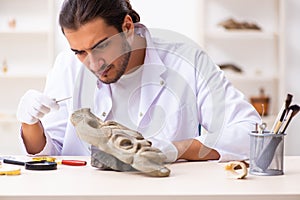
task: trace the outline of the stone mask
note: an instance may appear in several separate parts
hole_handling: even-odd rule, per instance
[[[139,132],[130,129],[114,121],[108,121],[104,122],[90,112],[90,108],[84,108],[74,112],[71,117],[71,121],[74,126],[79,137],[93,146],[92,151],[92,166],[100,168],[109,168],[120,171],[127,171],[133,169],[135,169],[151,176],[162,177],[169,176],[170,170],[164,166],[164,161],[166,160],[166,156],[158,149],[151,146],[151,142],[146,140]],[[95,163],[102,163],[100,166]]]

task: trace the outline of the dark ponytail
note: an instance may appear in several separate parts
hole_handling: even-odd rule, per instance
[[[85,24],[95,19],[96,18],[100,18],[104,19],[107,24],[115,27],[120,32],[122,32],[122,26],[125,16],[130,15],[134,23],[139,22],[140,18],[139,14],[134,10],[133,10],[129,0],[65,0],[61,9],[59,17],[59,23],[62,29],[66,28],[69,29],[76,30]]]
[[[128,11],[128,13],[131,17],[134,23],[139,22],[140,22],[140,17],[138,13],[133,9],[132,8],[131,3],[130,5],[130,0],[125,0],[126,2],[127,7]]]

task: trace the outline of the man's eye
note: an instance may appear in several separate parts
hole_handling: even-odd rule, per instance
[[[102,49],[106,48],[109,44],[109,43],[110,42],[106,41],[102,43],[97,46],[96,49]]]
[[[87,53],[84,51],[75,51],[75,55],[85,55]]]

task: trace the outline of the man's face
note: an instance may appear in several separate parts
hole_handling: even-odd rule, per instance
[[[129,60],[131,52],[131,48],[125,37],[124,33],[119,33],[117,29],[113,26],[109,26],[105,23],[103,19],[98,18],[82,26],[76,31],[69,29],[64,29],[64,32],[72,50],[76,54],[80,61],[84,63],[86,67],[96,75],[99,80],[107,84],[116,82],[125,73]]]

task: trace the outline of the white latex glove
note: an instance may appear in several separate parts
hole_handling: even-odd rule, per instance
[[[34,90],[28,90],[21,99],[18,106],[17,113],[17,118],[20,122],[28,124],[34,124],[38,122],[40,118],[41,118],[52,110],[58,110],[59,106],[54,99],[50,98],[46,96],[42,93],[38,91]]]

